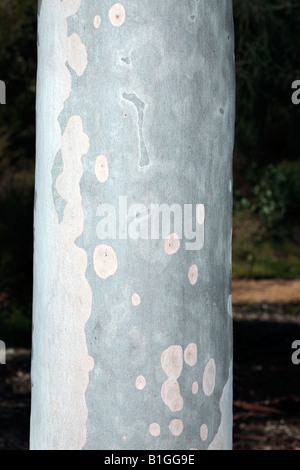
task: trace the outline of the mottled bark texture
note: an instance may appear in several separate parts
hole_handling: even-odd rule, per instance
[[[37,135],[32,384],[31,449],[230,449],[232,422],[232,324],[231,291],[232,164],[235,94],[232,0],[124,0],[123,4],[105,0],[45,0],[39,4],[39,33],[37,100]],[[169,208],[171,216],[170,231],[159,236],[150,215],[157,204]],[[103,237],[104,225],[109,236]]]

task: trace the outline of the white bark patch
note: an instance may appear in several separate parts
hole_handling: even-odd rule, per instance
[[[94,27],[97,29],[100,27],[101,23],[101,16],[99,15],[95,15],[93,22]]]
[[[72,116],[69,120],[61,140],[61,151],[63,166],[63,170],[57,179],[57,190],[67,203],[64,209],[64,216],[61,224],[52,223],[54,254],[49,253],[50,265],[50,272],[47,279],[50,284],[49,293],[51,310],[45,313],[52,317],[52,330],[48,328],[47,332],[49,344],[49,353],[56,350],[59,358],[52,356],[53,367],[49,370],[49,391],[50,395],[49,418],[52,425],[49,432],[52,437],[50,447],[54,449],[80,449],[84,446],[86,439],[86,423],[88,415],[88,411],[85,400],[85,394],[89,379],[89,371],[94,367],[94,361],[88,354],[85,333],[85,325],[90,315],[92,306],[92,292],[85,275],[87,264],[87,258],[86,251],[74,244],[83,231],[84,223],[84,216],[80,191],[80,181],[83,174],[82,156],[89,151],[89,139],[83,130],[82,120],[80,116]],[[73,404],[70,408],[70,399]]]
[[[95,173],[97,178],[100,183],[104,183],[108,180],[109,176],[109,170],[107,157],[104,155],[98,155],[95,162]]]
[[[190,268],[188,274],[188,278],[191,285],[195,285],[197,283],[198,277],[198,269],[197,265],[193,264]]]
[[[174,345],[164,350],[161,356],[161,365],[163,370],[168,377],[168,378],[163,384],[161,388],[161,397],[166,406],[173,412],[180,411],[183,407],[184,402],[180,392],[180,387],[177,380],[181,374],[183,366],[183,355],[182,346]]]
[[[78,35],[74,32],[68,39],[68,63],[78,76],[82,76],[87,66],[88,62],[88,56],[86,46],[82,42]]]
[[[164,245],[165,252],[169,255],[173,255],[174,254],[179,250],[180,246],[180,241],[178,235],[175,233],[171,233],[173,234],[168,235],[165,240]]]
[[[214,359],[210,359],[207,364],[204,371],[202,380],[203,390],[206,396],[208,396],[212,395],[213,391],[214,391],[216,375],[216,367]]]
[[[178,419],[175,419],[171,421],[169,425],[170,432],[175,436],[178,436],[182,434],[184,428],[184,424],[183,424],[182,420]]]
[[[149,432],[152,436],[156,437],[159,436],[161,431],[160,426],[158,423],[151,423],[149,427]]]
[[[145,388],[146,384],[146,380],[144,376],[143,375],[139,375],[136,379],[135,384],[136,388],[138,389],[136,390],[143,390]]]
[[[197,381],[195,381],[194,383],[193,381],[192,388],[192,392],[194,395],[198,393],[199,389],[199,385]]]
[[[161,395],[162,399],[165,404],[172,412],[176,412],[180,411],[183,407],[184,402],[182,397],[180,393],[180,388],[179,384],[176,379],[172,378],[168,378],[163,384],[161,388]]]
[[[141,299],[139,295],[140,294],[134,293],[131,298],[131,299],[133,306],[137,306],[140,305],[141,301]]]
[[[190,343],[186,348],[184,352],[184,359],[186,363],[187,364],[192,367],[193,365],[194,367],[197,361],[197,345],[194,343]]]
[[[202,441],[206,441],[208,437],[208,428],[206,424],[203,424],[200,429],[200,436],[202,440]]]
[[[77,34],[75,33],[68,37],[68,31],[67,18],[77,12],[81,5],[81,0],[65,0],[59,3],[62,9],[62,14],[63,18],[60,31],[60,39],[55,50],[59,51],[53,55],[52,50],[49,55],[53,63],[50,68],[56,71],[52,74],[54,78],[58,78],[54,86],[55,90],[51,91],[56,99],[51,101],[51,106],[53,102],[60,105],[60,111],[56,113],[58,117],[63,109],[64,103],[70,96],[72,84],[72,76],[66,65],[67,61],[69,65],[78,76],[82,76],[87,66],[88,60],[87,49]],[[59,221],[61,221],[61,207],[65,201],[57,199],[56,177],[53,175],[53,194],[55,206],[58,214]],[[55,26],[54,30],[58,29],[57,24]],[[57,151],[56,158],[60,155]],[[62,75],[60,78],[59,71]],[[56,124],[58,127],[58,120]]]
[[[110,8],[109,13],[109,19],[112,25],[118,27],[119,27],[124,23],[126,18],[126,14],[124,6],[120,3],[116,3]]]
[[[87,153],[89,149],[89,138],[83,131],[83,126],[81,116],[72,116],[69,120],[62,138],[61,145],[61,152],[63,164],[63,172],[57,177],[56,187],[61,197],[68,201],[64,213],[64,218],[69,216],[69,220],[64,220],[70,230],[69,235],[72,235],[73,230],[78,230],[77,227],[78,221],[80,221],[80,234],[83,230],[83,213],[81,205],[80,185],[80,180],[83,174],[83,166],[80,158]],[[75,207],[75,203],[79,206],[82,216],[77,219],[76,214],[66,210],[67,206],[71,207]],[[72,231],[72,224],[74,228]]]
[[[99,244],[95,249],[93,258],[95,271],[99,278],[104,279],[114,275],[118,268],[118,263],[117,256],[114,250],[111,246],[104,244]]]
[[[173,345],[162,352],[161,356],[161,365],[163,370],[168,377],[178,379],[181,374],[183,366],[183,354],[182,347],[178,345]]]
[[[62,3],[62,7],[64,16],[67,18],[67,17],[75,15],[78,11],[81,5],[82,1],[83,0],[63,0]]]

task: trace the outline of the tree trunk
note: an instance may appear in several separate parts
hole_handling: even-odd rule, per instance
[[[35,224],[31,439],[31,449],[230,449],[232,440],[232,320],[231,297],[232,171],[235,91],[234,68],[234,40],[231,0],[127,0],[122,4],[104,0],[44,0],[39,2],[37,104],[37,144]]]

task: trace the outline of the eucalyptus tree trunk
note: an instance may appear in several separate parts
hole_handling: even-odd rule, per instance
[[[33,327],[31,449],[230,449],[232,440],[232,320],[231,297],[232,158],[234,135],[235,82],[234,77],[234,40],[231,0],[126,0],[121,4],[106,0],[44,0],[39,2],[37,102],[37,136]]]

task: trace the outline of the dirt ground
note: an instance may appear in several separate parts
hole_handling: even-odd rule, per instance
[[[300,365],[294,365],[291,360],[291,345],[293,341],[300,338],[300,280],[287,281],[283,280],[242,281],[233,281],[234,363],[233,446],[234,450],[300,450]],[[0,366],[0,450],[28,450],[29,443],[30,393],[30,351],[22,349],[7,350],[7,364]]]
[[[266,279],[258,280],[254,279],[246,280],[242,279],[232,280],[232,295],[234,304],[245,303],[259,303],[263,302],[270,303],[300,303],[300,279]]]

